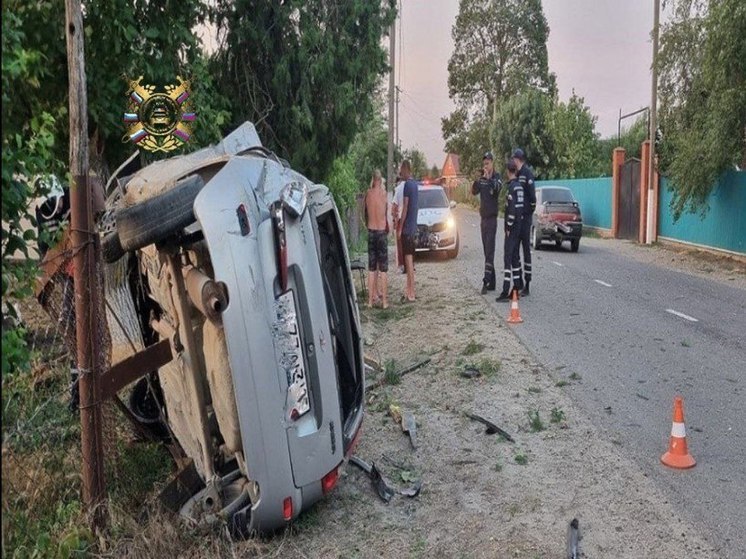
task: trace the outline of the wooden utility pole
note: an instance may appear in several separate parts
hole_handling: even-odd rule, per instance
[[[89,179],[87,103],[84,50],[84,29],[80,0],[65,0],[67,57],[69,84],[69,102],[70,170],[72,177],[70,192],[71,216],[71,233],[73,248],[77,365],[79,372],[83,497],[89,513],[94,531],[105,526],[108,516],[105,506],[105,494],[102,434],[102,416],[99,381],[101,358],[100,336],[98,330],[101,324],[97,271],[97,240],[94,226]]]
[[[396,173],[394,167],[394,147],[395,93],[395,55],[396,17],[391,23],[390,36],[390,46],[389,55],[390,65],[388,102],[389,100],[388,119],[388,143],[387,166],[387,188],[391,187],[395,184]]]
[[[654,199],[654,186],[656,146],[655,145],[657,125],[657,65],[658,53],[660,0],[654,0],[653,47],[652,76],[652,87],[650,111],[649,113],[650,121],[649,133],[650,143],[648,177],[647,209],[646,224],[646,233],[645,240],[646,244],[653,244],[656,233],[654,229],[655,218],[654,213],[657,209],[657,200]]]

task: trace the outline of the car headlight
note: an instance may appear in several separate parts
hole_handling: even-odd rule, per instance
[[[281,193],[280,198],[284,207],[291,216],[296,218],[302,215],[306,208],[308,197],[308,189],[305,183],[294,181],[285,185]]]
[[[455,226],[455,221],[453,217],[449,217],[446,222],[446,228],[449,229],[453,229]]]

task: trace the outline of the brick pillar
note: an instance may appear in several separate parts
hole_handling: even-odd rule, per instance
[[[647,203],[649,167],[650,149],[650,140],[645,140],[641,146],[640,186],[640,208],[639,227],[638,242],[642,244],[646,243],[647,213]]]
[[[612,159],[612,197],[611,220],[611,233],[614,238],[618,238],[618,219],[621,173],[621,168],[624,163],[626,156],[626,149],[619,147],[614,149]]]

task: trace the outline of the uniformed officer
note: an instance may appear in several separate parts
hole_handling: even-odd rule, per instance
[[[525,218],[524,213],[526,200],[524,193],[524,188],[517,177],[517,165],[512,161],[508,161],[506,165],[509,182],[507,189],[504,224],[505,228],[504,251],[504,277],[502,291],[496,300],[500,302],[509,300],[511,295],[511,279],[514,290],[522,289],[522,282],[520,256],[520,235]]]
[[[525,200],[524,209],[524,217],[520,233],[520,244],[523,250],[523,279],[524,287],[521,293],[522,296],[529,296],[529,285],[532,280],[532,267],[530,233],[533,221],[533,216],[536,206],[535,181],[533,172],[526,163],[526,156],[523,150],[519,148],[512,153],[512,158],[518,170],[517,177],[523,187]]]
[[[483,157],[483,164],[482,173],[472,186],[472,194],[480,197],[481,232],[485,261],[483,283],[481,293],[484,294],[488,291],[494,291],[496,282],[494,263],[494,258],[497,227],[498,205],[498,198],[502,183],[499,174],[494,171],[494,159],[491,152],[486,152]]]

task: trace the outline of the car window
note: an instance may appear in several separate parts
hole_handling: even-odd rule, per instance
[[[542,203],[547,202],[560,202],[558,203],[567,202],[575,202],[572,193],[569,189],[559,188],[543,188],[541,196]]]
[[[449,207],[449,203],[444,191],[440,188],[426,188],[419,190],[418,207],[419,209],[428,208],[444,208]]]

